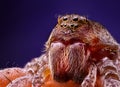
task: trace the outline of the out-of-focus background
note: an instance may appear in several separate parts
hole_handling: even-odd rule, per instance
[[[75,13],[80,14],[89,18],[90,19],[95,20],[99,22],[105,26],[111,33],[118,42],[120,42],[120,0],[4,0],[0,1],[0,68],[10,67],[17,66],[22,67],[29,61],[33,58],[41,55],[43,50],[44,50],[44,44],[48,38],[51,31],[57,22],[57,16],[59,15]]]

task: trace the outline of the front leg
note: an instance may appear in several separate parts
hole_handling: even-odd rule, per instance
[[[92,64],[89,69],[89,73],[88,74],[83,81],[81,85],[81,87],[95,87],[96,80],[97,72],[97,68],[95,64]]]
[[[102,83],[100,83],[104,86],[102,87],[120,87],[120,78],[118,72],[117,67],[114,63],[116,62],[113,60],[111,60],[106,57],[107,58],[105,58],[102,60],[101,61],[98,65],[99,70],[101,77],[101,79]]]
[[[44,54],[38,58],[33,59],[32,61],[26,64],[25,69],[27,70],[28,74],[32,76],[33,77],[32,84],[33,87],[41,87],[41,86],[44,82],[44,80],[47,76],[49,72],[47,71],[49,71],[48,68],[48,60],[46,54]]]
[[[33,75],[37,74],[38,71],[43,70],[45,69],[43,69],[47,64],[48,66],[48,59],[46,55],[47,54],[44,54],[40,56],[40,57],[32,59],[32,61],[27,63],[24,68],[25,68],[28,73],[29,74]]]

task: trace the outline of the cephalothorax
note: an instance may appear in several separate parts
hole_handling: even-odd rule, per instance
[[[83,16],[81,16],[76,14],[72,14],[70,15],[66,15],[58,17],[58,22],[56,26],[54,28],[48,40],[45,45],[46,49],[44,54],[39,58],[35,59],[31,62],[27,64],[26,65],[24,69],[30,75],[33,87],[62,87],[60,86],[67,87],[120,87],[120,72],[119,65],[120,67],[119,56],[119,44],[118,44],[107,30],[106,28],[105,28],[100,24],[96,22],[90,20]],[[11,83],[8,87],[13,87]]]

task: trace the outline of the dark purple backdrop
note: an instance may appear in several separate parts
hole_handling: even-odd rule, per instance
[[[86,16],[91,19],[97,21],[101,23],[108,28],[108,29],[117,40],[119,43],[120,41],[120,34],[119,36],[120,30],[119,31],[120,23],[120,1],[118,0],[2,0],[5,2],[0,2],[0,68],[15,66],[19,66],[21,67],[23,66],[34,57],[35,57],[39,56],[42,52],[44,48],[44,44],[48,37],[52,29],[55,25],[57,21],[57,16],[59,15],[71,13],[77,13]]]

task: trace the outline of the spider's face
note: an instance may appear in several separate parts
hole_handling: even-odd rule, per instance
[[[92,39],[87,38],[89,33],[91,29],[90,28],[89,22],[85,17],[77,15],[66,15],[58,18],[58,23],[51,34],[49,39],[47,43],[48,49],[47,48],[49,58],[49,62],[52,73],[54,79],[58,81],[67,81],[71,79],[71,80],[73,79],[74,81],[81,82],[88,72],[88,70],[89,62],[87,65],[87,61],[89,57],[90,53],[90,52],[87,48],[87,43]]]

